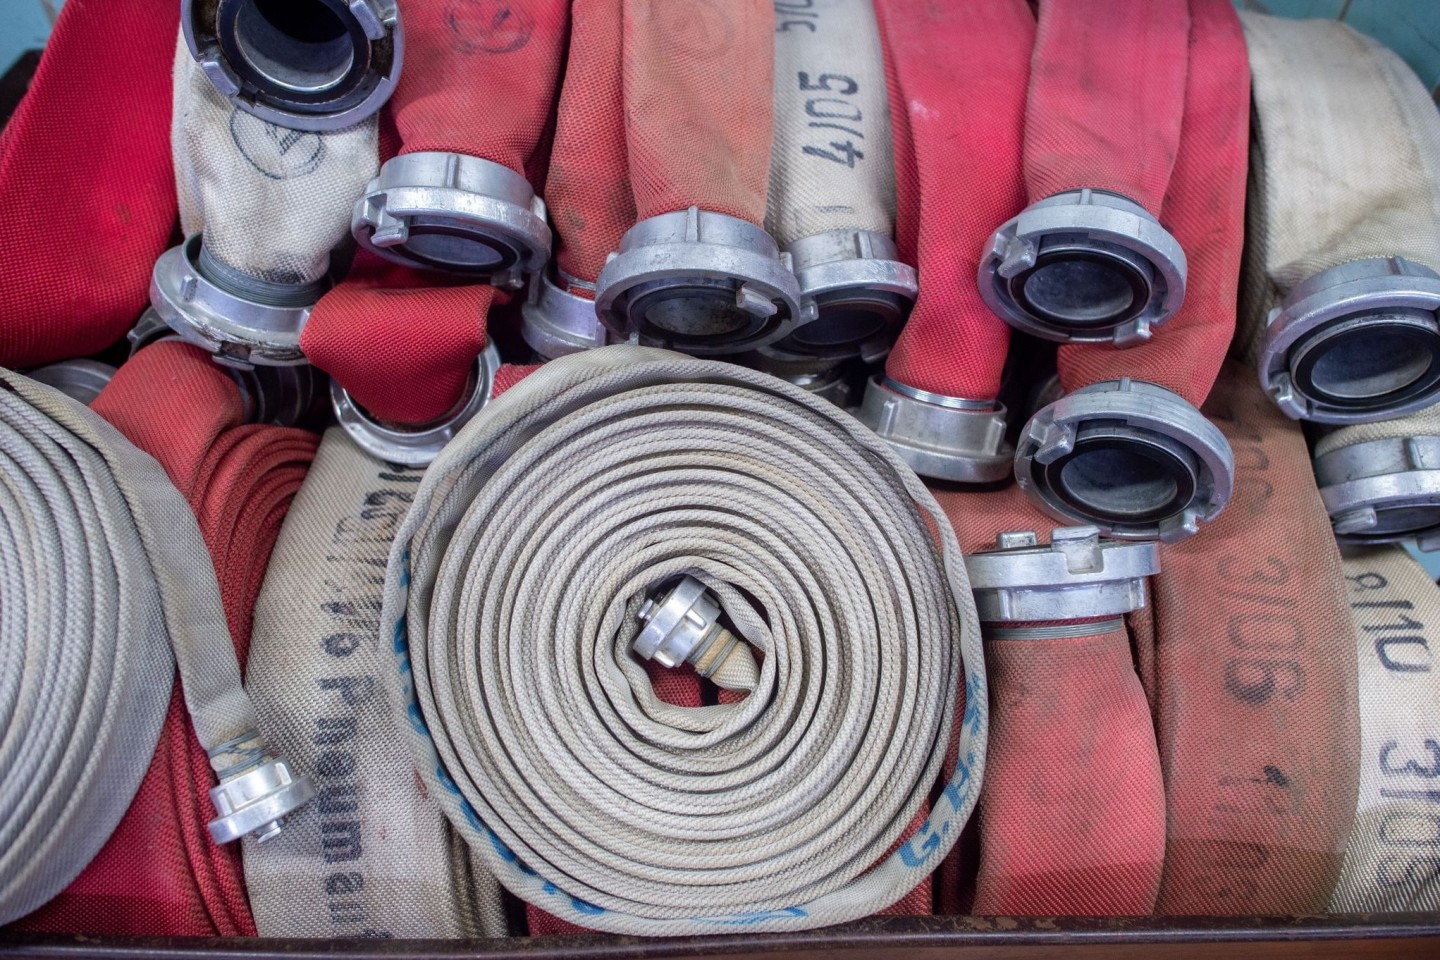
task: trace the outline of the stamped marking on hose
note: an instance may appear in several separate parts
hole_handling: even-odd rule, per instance
[[[1381,889],[1416,887],[1440,875],[1440,729],[1423,733],[1410,727],[1403,736],[1386,737],[1375,750],[1362,758],[1362,764],[1379,775],[1378,799],[1416,803],[1423,806],[1386,810],[1379,822],[1375,839],[1386,852],[1374,862],[1372,883]],[[1347,576],[1356,620],[1362,631],[1362,658],[1371,653],[1388,676],[1391,684],[1415,683],[1432,672],[1435,654],[1428,641],[1427,624],[1417,619],[1414,601],[1402,597],[1383,574],[1373,570]]]
[[[314,173],[324,161],[326,154],[325,140],[317,133],[287,129],[232,108],[229,125],[232,140],[241,155],[253,169],[269,179],[281,181],[299,178]]]
[[[805,98],[802,107],[807,128],[818,131],[839,131],[847,136],[843,140],[836,137],[800,146],[801,153],[853,169],[865,156],[855,142],[867,139],[862,128],[866,119],[861,108],[854,100],[860,90],[860,82],[848,74],[828,71],[797,70],[794,80],[801,92],[814,95]],[[784,33],[804,28],[817,35],[824,21],[823,11],[815,9],[815,0],[775,0],[776,33]]]
[[[527,45],[534,31],[534,18],[526,7],[503,0],[450,0],[445,10],[445,21],[452,34],[451,46],[458,53],[468,56],[478,53],[505,54],[516,52]]]

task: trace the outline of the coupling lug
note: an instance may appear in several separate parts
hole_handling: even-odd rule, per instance
[[[382,258],[411,267],[452,273],[503,288],[521,289],[527,275],[541,271],[549,257],[552,240],[544,203],[524,177],[506,166],[476,157],[439,152],[403,153],[387,161],[367,188],[366,195],[356,202],[352,216],[352,233],[359,244]]]
[[[218,816],[207,825],[212,839],[218,846],[231,843],[248,834],[259,842],[267,842],[280,834],[287,818],[316,795],[314,785],[308,777],[293,775],[286,761],[270,756],[262,762],[224,780],[210,790],[210,798]]]
[[[995,548],[966,556],[966,565],[979,616],[982,623],[1015,623],[1080,620],[1123,615],[1143,608],[1147,602],[1146,580],[1160,571],[1158,548],[1154,542],[1121,542],[1101,539],[1100,532],[1094,525],[1054,528],[1050,544],[1042,544],[1033,530],[998,534]]]
[[[1039,508],[1060,521],[1095,525],[1105,536],[1121,539],[1179,541],[1197,533],[1201,522],[1213,520],[1231,499],[1235,473],[1233,453],[1223,433],[1177,393],[1154,384],[1127,379],[1100,382],[1077,390],[1038,410],[1026,425],[1015,451],[1014,469],[1018,485]]]
[[[1006,408],[996,401],[978,401],[940,395],[915,388],[885,376],[871,377],[856,417],[884,440],[920,476],[962,483],[990,483],[1005,479],[1011,472],[1014,451],[1006,439]]]
[[[1101,190],[1083,189],[1062,192],[1034,203],[998,229],[982,252],[978,275],[980,293],[991,310],[1014,327],[1040,338],[1060,342],[1107,343],[1123,348],[1145,341],[1177,312],[1184,298],[1188,264],[1182,247],[1149,211],[1125,196]]]
[[[1426,266],[1397,257],[1351,261],[1323,271],[1298,284],[1268,316],[1257,360],[1259,383],[1287,417],[1320,423],[1351,424],[1391,419],[1440,403],[1440,274]]]
[[[477,358],[474,370],[459,401],[450,411],[433,421],[416,425],[387,423],[374,417],[356,402],[337,380],[331,380],[331,404],[340,426],[361,449],[380,461],[414,467],[428,466],[463,426],[488,404],[493,395],[495,375],[501,366],[499,351],[492,340]]]
[[[694,208],[653,216],[634,225],[621,238],[619,250],[609,255],[597,281],[595,308],[602,322],[617,340],[669,348],[699,356],[727,355],[756,349],[787,337],[802,319],[799,287],[789,255],[781,252],[768,232],[742,219]]]

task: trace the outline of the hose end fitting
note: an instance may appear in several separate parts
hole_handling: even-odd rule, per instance
[[[870,379],[857,418],[888,443],[906,464],[923,477],[965,483],[992,483],[1006,479],[1012,470],[1013,450],[1006,440],[1006,408],[996,401],[976,401],[945,396],[914,388],[882,375]]]
[[[693,208],[659,215],[638,222],[622,236],[618,251],[610,255],[596,283],[596,312],[613,335],[622,341],[635,339],[644,345],[665,347],[698,356],[716,356],[753,350],[788,336],[802,320],[799,285],[789,259],[765,230],[743,219]]]
[[[1147,604],[1146,578],[1160,572],[1158,548],[1154,542],[1123,542],[1102,540],[1098,527],[1078,526],[1053,529],[1050,543],[1042,545],[1033,531],[999,533],[994,548],[966,556],[966,565],[980,620],[984,623],[1029,623],[1078,620],[1119,616],[1141,609]]]
[[[412,425],[391,424],[373,417],[357,403],[337,380],[331,380],[331,399],[333,410],[342,429],[360,448],[381,461],[412,467],[427,467],[463,426],[488,404],[493,395],[495,376],[501,365],[499,352],[492,340],[477,358],[474,368],[460,399],[452,409],[433,421]]]
[[[51,364],[28,371],[25,375],[38,382],[54,388],[76,402],[86,405],[91,404],[115,375],[116,367],[90,359],[72,359]]]
[[[181,0],[181,26],[190,54],[217,90],[241,110],[285,128],[318,132],[341,130],[361,122],[378,111],[394,91],[402,67],[404,46],[400,14],[395,0]]]
[[[197,234],[161,255],[152,272],[150,299],[156,315],[182,339],[212,354],[217,363],[244,368],[260,365],[282,366],[307,363],[299,344],[301,333],[315,304],[333,283],[329,275],[315,282],[299,284],[276,283],[248,276],[223,264],[204,247],[202,235]]]
[[[1379,438],[1333,449],[1314,457],[1313,464],[1320,495],[1331,521],[1337,541],[1345,545],[1368,546],[1414,539],[1422,551],[1440,550],[1440,437],[1430,436]]]
[[[1123,379],[1100,382],[1077,390],[1039,410],[1027,423],[1016,450],[1014,468],[1018,485],[1040,509],[1061,521],[1094,524],[1106,537],[1177,542],[1198,532],[1199,522],[1213,520],[1231,499],[1235,473],[1233,453],[1223,433],[1177,393],[1149,382]]]
[[[550,271],[542,271],[532,274],[528,298],[522,306],[522,337],[536,354],[546,360],[604,346],[609,342],[608,332],[597,315],[593,298],[594,286],[572,281],[563,286],[552,277]],[[587,288],[591,295],[590,299],[572,290]]]
[[[1261,386],[1289,418],[1331,424],[1363,423],[1391,419],[1440,402],[1440,275],[1430,268],[1398,257],[1351,261],[1323,271],[1298,284],[1268,316],[1257,363]]]
[[[386,259],[409,267],[447,272],[506,289],[520,290],[527,275],[544,269],[553,242],[544,204],[524,176],[500,164],[476,157],[444,152],[415,152],[388,159],[352,211],[352,234],[361,246]]]
[[[272,756],[225,780],[210,790],[210,798],[218,816],[207,825],[213,842],[219,845],[231,843],[248,834],[259,842],[267,842],[282,833],[286,818],[312,799],[315,794],[313,782],[307,777],[293,775],[286,761]]]
[[[978,280],[981,295],[991,310],[1015,328],[1047,340],[1062,342],[1106,343],[1122,348],[1142,342],[1176,313],[1184,300],[1188,261],[1179,243],[1148,210],[1126,197],[1102,190],[1081,189],[1063,192],[1034,203],[998,229],[981,255]]]
[[[735,652],[743,646],[735,635],[720,624],[721,607],[718,601],[699,579],[686,575],[672,587],[660,591],[644,602],[637,615],[644,626],[632,642],[633,651],[645,659],[654,660],[669,669],[689,661],[701,676],[710,677],[717,674]]]
[[[788,337],[776,345],[787,351],[841,359],[869,352],[865,345],[894,340],[918,294],[918,275],[915,268],[898,260],[898,250],[892,238],[869,230],[835,230],[794,240],[787,247],[799,285],[803,320]]]

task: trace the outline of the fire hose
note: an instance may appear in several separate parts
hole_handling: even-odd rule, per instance
[[[902,254],[913,253],[926,285],[887,362],[885,375],[868,384],[859,418],[889,442],[906,463],[923,476],[962,482],[990,482],[1009,476],[1013,452],[1005,439],[1005,408],[996,402],[1010,337],[1009,329],[984,303],[966,269],[997,221],[1013,215],[1024,203],[1019,164],[1024,117],[1024,84],[1035,25],[1022,0],[995,0],[951,6],[882,0],[875,4],[889,52],[893,83],[899,210],[897,228]]]
[[[1440,397],[1440,137],[1440,126],[1429,91],[1396,55],[1342,23],[1326,21],[1290,21],[1246,13],[1243,19],[1253,75],[1257,127],[1251,159],[1248,281],[1243,292],[1241,347],[1257,368],[1262,385],[1286,416],[1323,423],[1350,424],[1396,417],[1433,405]]]
[[[1234,482],[1234,463],[1222,433],[1198,412],[1224,360],[1235,328],[1235,302],[1242,251],[1249,87],[1243,35],[1233,6],[1223,0],[1191,0],[1183,124],[1162,213],[1188,254],[1191,293],[1159,335],[1127,350],[1115,350],[1110,343],[1080,342],[1061,345],[1057,362],[1065,396],[1037,412],[1025,427],[1016,450],[1016,479],[1042,509],[1064,521],[1094,524],[1110,537],[1178,539],[1195,534],[1202,521],[1213,521],[1229,500]]]
[[[976,625],[957,546],[935,502],[881,442],[805,391],[739,368],[640,348],[612,347],[555,360],[500,398],[430,465],[392,547],[380,633],[394,642],[391,680],[417,768],[450,820],[509,890],[562,919],[603,931],[653,934],[809,928],[869,914],[904,896],[942,860],[971,810],[984,762],[985,692]],[[754,689],[740,702],[685,708],[661,700],[631,648],[652,590],[687,574],[708,589],[734,629],[723,648],[698,645],[688,654],[699,670],[748,661]],[[938,780],[948,781],[920,831],[889,854]],[[956,769],[940,770],[954,727],[959,727]],[[967,695],[963,718],[953,710],[960,689]]]
[[[1187,251],[1158,219],[1179,149],[1188,64],[1187,43],[1190,27],[1186,0],[1125,0],[1098,6],[1085,0],[1041,0],[1025,113],[1023,167],[1029,206],[999,227],[984,248],[979,273],[980,291],[995,312],[1019,329],[1060,342],[1110,342],[1120,347],[1142,341],[1176,312],[1185,296]]]
[[[180,884],[206,884],[180,852],[190,842],[201,843],[206,857],[215,856],[216,882],[224,894],[227,855],[211,848],[251,832],[269,835],[282,829],[284,815],[309,799],[308,781],[297,779],[264,743],[245,692],[224,617],[243,606],[244,582],[258,583],[257,566],[232,563],[223,596],[191,509],[157,465],[96,414],[13,373],[5,376],[4,403],[11,506],[3,512],[8,523],[24,520],[24,528],[9,527],[12,579],[3,608],[26,623],[4,631],[6,640],[34,637],[49,647],[45,734],[32,728],[37,704],[20,670],[13,671],[13,742],[26,762],[5,764],[7,799],[3,919],[8,922],[49,901],[85,867],[124,819],[139,816],[130,801],[164,787],[149,760],[158,740],[165,754],[175,733],[199,743],[181,745],[190,813],[181,808],[179,816],[197,837],[163,826],[151,837],[176,837],[168,850]],[[160,901],[184,900],[162,884],[137,889],[134,856],[153,858],[158,848],[151,843],[118,855],[99,867],[120,872],[91,878],[56,909],[63,915],[89,900],[88,925],[128,930],[138,908],[157,919]],[[42,632],[66,624],[64,611],[94,625],[68,634],[85,640],[85,658],[108,675],[93,697],[86,692],[97,680],[64,665],[67,654]],[[249,919],[242,905],[240,917],[213,920],[225,932],[245,932]],[[264,495],[236,504],[221,496],[225,517],[269,501]],[[220,785],[209,790],[218,817],[199,812],[200,792],[218,777]],[[184,701],[160,693],[178,664]],[[62,570],[71,573],[61,592],[44,582]],[[225,375],[196,356],[203,369],[231,385]],[[268,477],[248,462],[242,476]],[[56,549],[73,555],[59,568]],[[147,374],[138,367],[129,375],[143,383]],[[208,532],[230,530],[216,519]]]

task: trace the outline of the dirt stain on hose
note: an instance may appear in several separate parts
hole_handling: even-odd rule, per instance
[[[450,0],[446,10],[446,22],[452,33],[452,47],[459,54],[469,56],[479,53],[500,54],[512,53],[526,47],[534,30],[535,22],[531,13],[522,5],[501,0]]]

